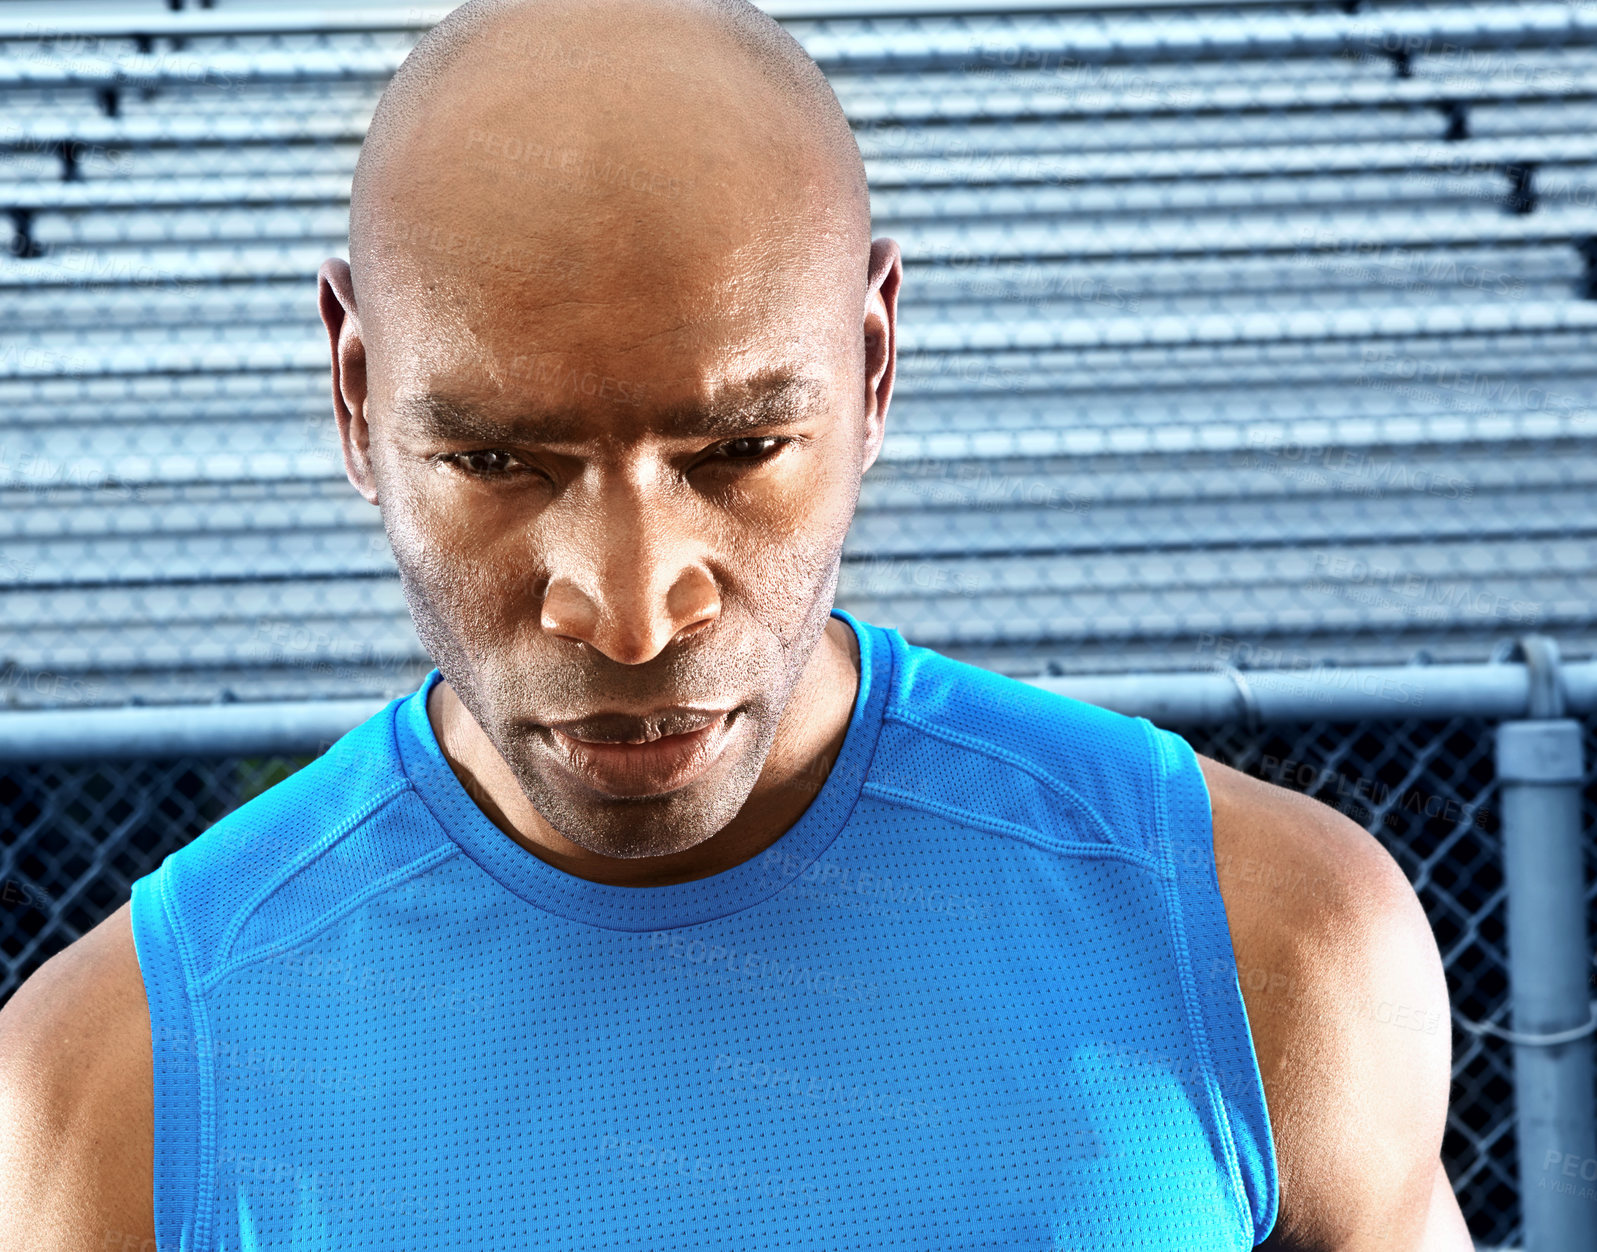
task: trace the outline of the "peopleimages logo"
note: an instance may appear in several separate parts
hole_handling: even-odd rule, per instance
[[[644,402],[646,391],[644,384],[595,373],[563,368],[549,361],[526,355],[518,355],[511,360],[505,370],[508,377],[551,391],[560,391],[611,400],[621,404],[636,405]]]
[[[830,1106],[836,1110],[909,1121],[923,1127],[943,1124],[945,1116],[943,1107],[926,1099],[878,1089],[864,1082],[847,1080],[824,1072],[780,1065],[762,1057],[745,1057],[722,1053],[717,1055],[712,1072],[778,1096]]]
[[[845,1001],[874,1001],[880,994],[880,987],[825,968],[806,964],[796,960],[773,957],[763,952],[712,943],[701,937],[685,938],[679,930],[652,932],[649,945],[650,950],[679,962],[688,976],[701,976],[716,981],[745,981],[777,998],[786,998],[790,991],[800,990]]]
[[[552,147],[533,140],[471,128],[467,134],[465,149],[503,162],[506,169],[516,175],[550,175],[552,181],[566,181],[628,188],[636,192],[675,199],[682,194],[681,180],[664,172],[616,161],[611,157],[573,148]]]
[[[1538,1181],[1538,1188],[1587,1199],[1597,1199],[1597,1188],[1590,1185],[1597,1182],[1597,1158],[1548,1149],[1545,1154],[1541,1177]]]
[[[1391,675],[1351,668],[1343,668],[1301,653],[1282,657],[1283,668],[1279,670],[1248,669],[1247,682],[1256,690],[1287,692],[1323,702],[1333,701],[1338,691],[1352,690],[1403,705],[1422,706],[1425,694],[1415,683]],[[1216,667],[1241,666],[1246,658],[1252,658],[1252,663],[1263,665],[1258,656],[1279,653],[1279,649],[1255,649],[1247,641],[1205,633],[1199,636],[1196,652],[1213,656]]]
[[[1380,388],[1426,388],[1479,402],[1479,406],[1530,412],[1583,412],[1586,406],[1574,393],[1556,391],[1503,374],[1493,374],[1460,366],[1457,360],[1398,354],[1391,347],[1367,346],[1361,353],[1362,368],[1355,380],[1358,384]]]

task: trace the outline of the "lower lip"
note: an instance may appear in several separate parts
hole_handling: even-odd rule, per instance
[[[610,796],[632,798],[661,795],[687,785],[709,769],[725,746],[729,716],[725,715],[697,731],[664,737],[645,743],[595,743],[578,740],[555,728],[551,733],[569,767],[592,788]]]

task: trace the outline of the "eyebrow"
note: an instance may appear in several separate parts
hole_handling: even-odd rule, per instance
[[[674,438],[729,439],[754,429],[789,426],[805,420],[827,394],[819,379],[785,372],[722,388],[709,404],[662,411],[648,424],[657,434]],[[573,410],[559,408],[500,418],[470,400],[429,392],[417,398],[404,400],[396,406],[397,415],[410,432],[424,438],[465,443],[526,442],[551,445],[577,443],[591,426],[591,420]]]

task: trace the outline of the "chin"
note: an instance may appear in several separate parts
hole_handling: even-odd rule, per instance
[[[772,734],[758,736],[754,744],[734,745],[698,779],[665,794],[635,797],[612,797],[586,786],[543,756],[548,750],[538,741],[526,742],[510,760],[524,794],[550,826],[569,841],[594,854],[623,859],[664,856],[683,852],[708,840],[725,828],[743,807],[762,770]]]

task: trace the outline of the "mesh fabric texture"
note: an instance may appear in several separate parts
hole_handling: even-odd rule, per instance
[[[839,611],[860,642],[861,686],[839,759],[803,817],[762,854],[708,879],[643,890],[591,883],[550,867],[496,829],[466,795],[440,752],[424,708],[437,671],[311,764],[213,827],[134,885],[133,923],[155,1040],[156,1221],[160,1252],[270,1248],[876,1248],[1217,1249],[1253,1247],[1274,1224],[1277,1184],[1268,1120],[1216,879],[1208,797],[1193,751],[1176,734],[941,657]]]

